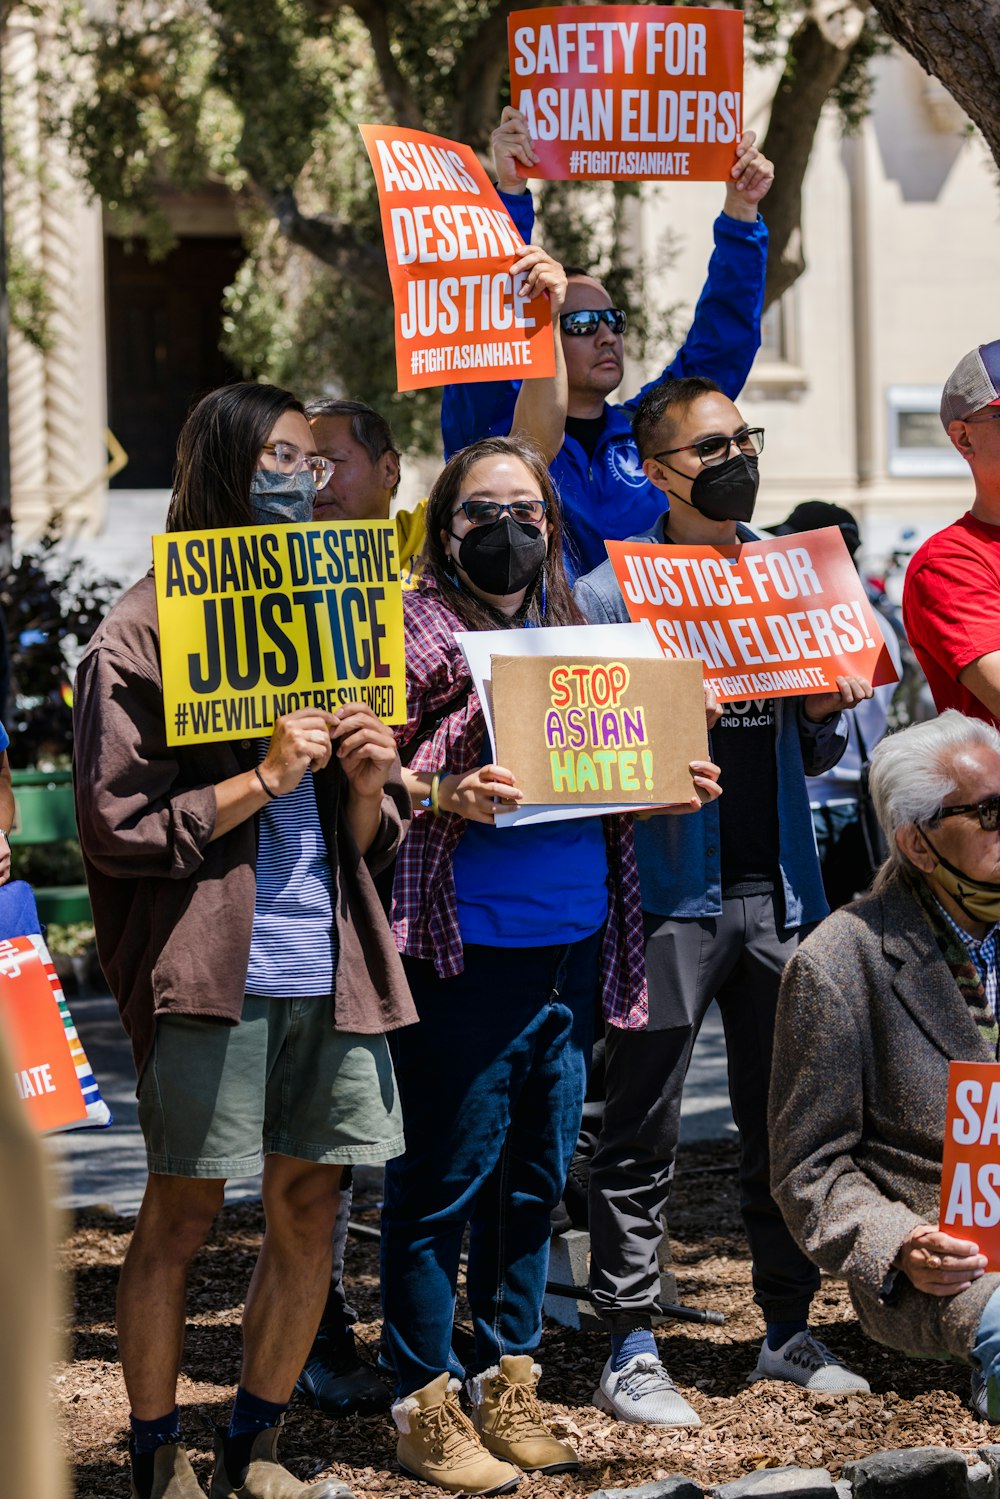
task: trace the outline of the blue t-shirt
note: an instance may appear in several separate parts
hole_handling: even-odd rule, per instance
[[[261,811],[256,871],[256,896],[246,993],[271,998],[319,996],[332,993],[336,959],[329,859],[319,817],[312,771],[307,770],[296,789],[269,802]],[[263,761],[269,741],[260,742],[258,760]]]
[[[466,824],[452,861],[462,942],[505,947],[543,946],[578,941],[601,928],[608,915],[608,864],[602,821],[597,816],[539,825],[499,828],[471,821]]]

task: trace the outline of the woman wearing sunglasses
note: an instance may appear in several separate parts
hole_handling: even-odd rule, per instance
[[[204,1499],[180,1439],[176,1384],[183,1343],[187,1270],[221,1208],[226,1179],[260,1173],[267,1227],[243,1312],[243,1368],[227,1434],[217,1444],[213,1499],[335,1499],[348,1491],[334,1479],[302,1484],[277,1460],[277,1434],[326,1300],[340,1177],[344,1164],[382,1161],[402,1148],[401,1119],[384,1032],[416,1018],[371,875],[393,858],[409,810],[390,732],[360,703],[331,714],[306,708],[280,718],[269,738],[172,747],[166,739],[155,587],[152,570],[111,611],[84,653],[76,688],[75,773],[78,819],[101,961],[130,1037],[139,1081],[139,1117],[151,1172],[118,1288],[118,1339],[131,1410],[132,1499]],[[315,457],[302,405],[285,390],[241,383],[210,393],[195,408],[181,432],[168,532],[308,521],[326,460]]]
[[[451,1491],[501,1492],[517,1484],[520,1469],[557,1472],[577,1466],[575,1451],[548,1431],[534,1395],[552,1209],[559,1199],[580,1122],[598,993],[613,1025],[642,1026],[645,1015],[642,937],[630,818],[596,817],[531,827],[495,828],[496,808],[516,805],[521,796],[509,771],[490,762],[483,715],[455,631],[580,623],[561,560],[561,514],[543,456],[523,439],[493,438],[474,444],[451,459],[430,493],[424,580],[405,600],[409,721],[398,734],[416,816],[397,865],[392,923],[421,1022],[392,1038],[408,1148],[387,1170],[382,1233],[382,1284],[385,1346],[397,1377],[398,1458],[405,1470]],[[451,1345],[459,1260],[465,1228],[470,1230],[467,1287],[476,1343],[463,1368]],[[467,1373],[473,1424],[460,1412],[458,1380]],[[698,784],[706,798],[716,792],[711,767],[699,767]]]

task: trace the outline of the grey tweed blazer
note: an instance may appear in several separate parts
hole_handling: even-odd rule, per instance
[[[905,1276],[891,1274],[892,1262],[909,1230],[921,1222],[937,1222],[949,1060],[995,1061],[960,992],[919,905],[900,880],[894,878],[880,893],[868,895],[828,917],[801,945],[785,969],[778,1006],[769,1107],[772,1189],[788,1227],[803,1250],[822,1270],[845,1278],[862,1327],[873,1339],[908,1352],[969,1357],[976,1326],[993,1291],[1000,1288],[1000,1274],[988,1274],[958,1295],[941,1299],[918,1292]]]

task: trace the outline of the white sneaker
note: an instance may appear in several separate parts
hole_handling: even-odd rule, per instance
[[[658,1358],[648,1353],[635,1355],[620,1371],[613,1371],[610,1358],[606,1364],[592,1402],[595,1406],[622,1421],[666,1426],[697,1427],[701,1425],[700,1417],[683,1397]]]
[[[870,1393],[870,1386],[864,1378],[852,1371],[807,1329],[795,1335],[777,1350],[771,1350],[764,1339],[756,1368],[748,1378],[748,1383],[769,1379],[793,1382],[811,1391],[833,1394],[848,1393]]]

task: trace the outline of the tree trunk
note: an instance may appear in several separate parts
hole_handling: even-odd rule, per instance
[[[802,186],[823,109],[845,70],[864,25],[866,3],[844,5],[836,0],[814,0],[790,40],[784,70],[772,103],[769,126],[761,149],[775,164],[775,182],[762,207],[770,235],[765,306],[770,306],[803,274],[806,265],[802,232]]]
[[[982,132],[996,162],[1000,167],[1000,3],[996,0],[870,0],[887,33],[915,58],[924,70],[937,78]]]

